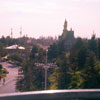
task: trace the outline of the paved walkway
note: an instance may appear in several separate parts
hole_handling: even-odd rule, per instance
[[[18,73],[18,67],[15,66],[6,62],[0,62],[0,64],[2,64],[4,68],[6,68],[9,73],[8,75],[7,73],[7,77],[4,79],[6,80],[4,86],[3,84],[3,80],[1,80],[0,85],[0,93],[12,93],[16,92],[16,80]]]

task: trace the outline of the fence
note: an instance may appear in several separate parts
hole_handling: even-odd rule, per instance
[[[93,99],[96,100],[94,99],[98,99],[100,100],[100,89],[76,89],[74,90],[48,90],[42,91],[28,92],[23,92],[19,93],[21,92],[16,93],[6,94],[0,94],[0,100],[62,100],[69,99],[67,100],[72,99],[91,99],[89,100]]]

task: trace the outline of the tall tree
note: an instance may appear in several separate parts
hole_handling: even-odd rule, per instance
[[[95,53],[97,56],[97,41],[95,37],[95,36],[94,34],[88,42],[89,48],[89,49]]]
[[[82,88],[100,88],[100,84],[99,86],[100,82],[100,78],[99,80],[100,75],[99,70],[100,72],[100,62],[98,62],[94,54],[92,53],[90,53],[88,59],[87,57],[87,61],[85,65],[85,69],[83,71],[83,76],[82,74],[83,79]]]
[[[98,57],[100,61],[100,38],[99,38],[97,43],[98,49]]]

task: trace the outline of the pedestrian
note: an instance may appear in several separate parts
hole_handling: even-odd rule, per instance
[[[0,77],[0,83],[1,81],[1,75]]]
[[[4,85],[6,80],[5,79],[4,77],[3,79],[3,85]]]
[[[1,82],[1,75],[0,77],[0,84]]]

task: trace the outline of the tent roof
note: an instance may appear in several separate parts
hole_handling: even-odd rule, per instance
[[[9,46],[4,48],[7,49],[19,49],[24,50],[25,48],[21,46],[19,46],[15,44],[16,45]]]

